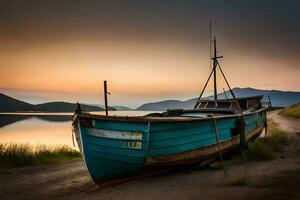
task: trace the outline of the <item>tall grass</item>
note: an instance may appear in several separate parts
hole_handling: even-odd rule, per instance
[[[65,145],[63,146],[52,146],[40,145],[34,146],[27,144],[1,143],[0,146],[0,168],[10,168],[27,166],[47,164],[53,163],[65,160],[69,160],[74,159],[82,157],[79,152]]]
[[[263,138],[258,138],[253,142],[248,144],[248,150],[246,154],[246,158],[249,160],[267,160],[274,159],[276,155],[277,152],[282,152],[284,145],[288,142],[288,138],[286,133],[282,130],[281,130],[279,126],[271,120],[268,120],[268,132],[267,137]]]
[[[300,119],[300,103],[299,103],[292,105],[279,111],[279,114],[287,117],[298,119]]]

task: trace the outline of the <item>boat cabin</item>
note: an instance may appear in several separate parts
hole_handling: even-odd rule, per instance
[[[186,109],[188,110],[180,109],[169,109],[165,112],[160,114],[155,113],[147,115],[148,116],[153,116],[158,115],[156,116],[172,117],[176,116],[193,117],[206,117],[210,114],[222,115],[231,114],[236,114],[240,113],[240,111],[237,104],[239,104],[241,109],[243,113],[248,113],[253,112],[263,107],[261,101],[263,97],[264,96],[252,96],[250,97],[245,97],[233,99],[218,99],[217,101],[213,100],[204,99],[199,101],[197,107],[193,109]]]
[[[205,110],[212,111],[217,111],[215,110],[222,111],[238,111],[238,107],[237,103],[239,104],[242,110],[243,111],[255,109],[255,110],[260,108],[262,106],[261,103],[261,99],[264,97],[262,96],[252,96],[250,97],[236,98],[236,100],[232,99],[220,99],[216,101],[214,100],[201,100],[199,101],[197,106],[195,109]]]

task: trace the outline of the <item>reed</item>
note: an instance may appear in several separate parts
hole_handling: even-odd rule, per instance
[[[298,103],[293,105],[292,105],[279,111],[279,114],[283,116],[289,117],[291,118],[300,119],[300,103]]]
[[[65,145],[61,146],[54,146],[40,145],[34,146],[27,144],[2,143],[0,146],[0,168],[11,168],[27,166],[40,165],[54,163],[61,161],[68,160],[76,159],[81,157],[80,153],[76,150],[69,147]]]
[[[282,152],[285,144],[287,144],[288,140],[288,137],[286,133],[282,130],[281,130],[279,126],[271,120],[268,120],[268,133],[267,137],[263,138],[258,138],[253,142],[248,144],[248,150],[246,154],[246,158],[249,160],[255,160],[259,161],[266,160],[274,159],[276,157],[276,153],[278,152]]]

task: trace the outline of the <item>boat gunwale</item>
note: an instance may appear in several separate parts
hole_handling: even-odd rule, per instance
[[[231,114],[217,115],[205,117],[199,118],[201,117],[188,116],[180,117],[182,116],[170,117],[159,117],[139,116],[113,116],[99,115],[88,113],[79,113],[74,115],[73,120],[77,118],[82,119],[95,119],[112,121],[133,122],[180,122],[195,121],[199,121],[212,120],[213,118],[218,119],[223,119],[235,117],[242,117],[241,113]],[[260,113],[267,110],[267,107],[263,107],[253,112],[244,112],[243,115],[245,116]]]

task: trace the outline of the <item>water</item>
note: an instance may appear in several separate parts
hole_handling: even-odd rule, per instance
[[[74,113],[10,113],[8,114],[0,113],[0,143],[28,143],[34,145],[42,144],[51,145],[67,145],[73,148],[72,133],[72,123],[71,118]],[[148,114],[154,111],[109,111],[109,115],[128,116],[140,116]],[[106,114],[103,112],[91,112],[94,114]]]

